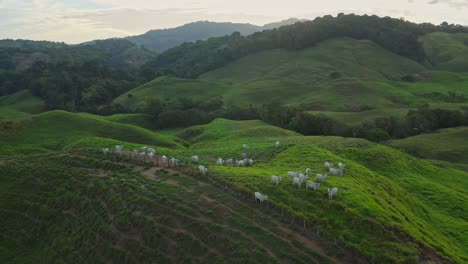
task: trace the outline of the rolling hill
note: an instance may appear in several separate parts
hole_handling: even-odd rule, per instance
[[[427,59],[431,67],[440,70],[460,72],[468,72],[468,34],[464,33],[452,34],[438,32],[425,35],[421,38],[425,52],[427,55]]]
[[[42,99],[32,95],[29,91],[23,90],[13,94],[0,97],[0,121],[9,120],[15,120],[29,117],[33,114],[37,114],[45,110],[44,102]]]
[[[156,52],[159,53],[163,52],[169,49],[180,45],[186,42],[191,42],[208,39],[214,37],[219,37],[232,34],[234,32],[238,32],[243,35],[249,35],[255,32],[272,29],[282,26],[293,24],[302,20],[291,18],[286,20],[274,23],[267,24],[263,26],[257,26],[257,25],[237,23],[201,21],[189,23],[175,28],[152,30],[141,35],[126,37],[126,39],[136,44]]]
[[[146,101],[155,99],[170,100],[180,97],[188,97],[205,99],[221,95],[225,103],[244,107],[251,104],[260,105],[278,97],[283,104],[300,106],[307,110],[321,110],[347,112],[356,112],[365,109],[393,109],[397,112],[403,112],[422,103],[430,103],[444,108],[444,103],[425,96],[434,93],[446,94],[453,90],[462,95],[468,96],[468,75],[464,73],[434,72],[428,70],[416,62],[390,52],[370,41],[346,38],[327,40],[313,47],[295,51],[280,49],[261,52],[244,57],[225,66],[202,75],[197,79],[186,79],[161,77],[118,97],[114,102],[134,110],[136,105],[144,105]],[[400,79],[408,75],[424,76],[425,81],[405,82]],[[459,103],[459,107],[466,106],[466,103]]]
[[[441,160],[464,164],[468,164],[468,147],[466,143],[468,135],[468,127],[461,127],[457,128],[442,129],[429,134],[423,134],[399,140],[392,140],[388,142],[388,145],[396,149],[400,149],[417,157],[428,159]]]

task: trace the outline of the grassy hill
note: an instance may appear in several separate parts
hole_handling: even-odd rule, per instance
[[[452,162],[468,164],[468,145],[466,144],[468,135],[468,127],[461,127],[459,128],[452,128],[439,130],[433,133],[420,135],[398,140],[392,140],[388,142],[388,145],[394,148],[400,149],[415,156],[426,159],[430,159],[443,160]]]
[[[435,32],[421,37],[421,39],[429,64],[436,69],[448,71],[462,72],[466,72],[468,68],[468,34],[465,33],[451,34],[440,32]]]
[[[264,124],[254,121],[239,121],[217,120],[210,124],[189,129],[178,134],[184,139],[191,141],[190,152],[200,154],[214,175],[249,192],[258,191],[269,195],[270,202],[293,212],[295,216],[323,229],[324,234],[371,256],[379,263],[422,262],[418,255],[422,252],[427,252],[426,246],[455,262],[463,262],[468,260],[464,246],[468,242],[466,220],[467,216],[463,209],[467,194],[464,189],[468,185],[466,173],[452,168],[440,168],[390,148],[370,143],[364,140],[333,137],[302,137],[275,129],[267,133],[258,132],[259,127],[266,129]],[[331,176],[319,192],[298,190],[286,179],[279,187],[269,184],[271,175],[285,176],[288,170],[305,170],[308,166],[315,173],[324,173],[323,162],[327,160],[337,163],[339,161],[346,163],[347,167],[344,178]],[[216,157],[231,158],[239,158],[244,142],[251,147],[246,151],[258,161],[254,166],[246,168],[235,168],[227,166],[215,166],[214,161]],[[338,186],[341,191],[338,199],[331,202],[327,200],[325,188]],[[283,147],[278,151],[272,144],[279,139]]]
[[[429,260],[462,263],[468,260],[465,249],[468,217],[463,209],[466,199],[467,173],[453,168],[440,168],[391,148],[371,143],[365,140],[334,137],[305,137],[293,132],[270,126],[260,121],[234,121],[218,119],[207,125],[194,127],[178,132],[178,137],[156,134],[136,126],[109,121],[92,115],[54,111],[41,114],[19,123],[19,127],[1,131],[0,169],[2,169],[0,199],[3,203],[1,224],[4,243],[0,243],[0,260],[18,262],[42,259],[67,262],[71,257],[80,262],[91,262],[121,259],[131,261],[159,260],[163,262],[180,261],[189,257],[200,262],[229,257],[244,262],[248,260],[280,262],[317,263],[334,262],[328,256],[347,259],[349,250],[354,250],[377,263],[414,263]],[[271,210],[263,207],[250,208],[230,194],[187,175],[142,166],[115,164],[96,155],[97,149],[122,142],[127,149],[144,145],[155,146],[159,152],[184,160],[195,154],[199,155],[215,181],[227,182],[232,190],[239,190],[251,201],[251,192],[258,191],[269,195]],[[300,190],[292,186],[285,176],[287,171],[311,168],[314,174],[325,172],[322,163],[326,161],[346,163],[347,167],[343,177],[331,176],[317,192]],[[256,160],[253,167],[214,166],[215,158],[240,158],[243,143],[249,145],[247,153]],[[291,222],[306,224],[305,236],[311,236],[319,231],[325,254],[287,231],[296,227]],[[336,199],[329,201],[326,194],[327,187],[338,187],[341,191]],[[278,187],[270,183],[271,174],[283,176],[284,180]],[[282,141],[280,149],[272,145],[276,140]],[[19,166],[21,158],[30,161]],[[288,213],[281,218],[281,207]],[[187,255],[186,247],[195,248]],[[182,147],[176,142],[183,142],[188,147]]]
[[[52,111],[33,116],[30,119],[19,122],[17,126],[9,129],[0,130],[2,147],[1,152],[10,153],[20,152],[24,154],[31,152],[43,153],[53,150],[59,150],[80,141],[81,146],[85,148],[98,150],[106,146],[112,146],[120,142],[127,142],[135,144],[146,144],[166,148],[175,148],[179,145],[174,140],[166,136],[160,135],[145,129],[132,125],[108,121],[103,118],[93,116],[86,114],[76,114],[63,111]]]
[[[416,62],[389,52],[370,41],[349,39],[333,39],[321,43],[313,47],[298,51],[276,50],[262,52],[242,58],[216,70],[204,74],[198,79],[192,80],[164,77],[155,80],[120,96],[114,102],[133,110],[155,98],[166,100],[182,97],[205,99],[215,96],[222,96],[226,104],[232,104],[241,106],[256,105],[268,102],[273,98],[279,98],[287,105],[301,105],[307,109],[348,112],[356,112],[363,108],[392,109],[396,112],[405,112],[403,109],[427,102],[444,106],[437,98],[430,97],[431,93],[439,93],[443,95],[452,90],[461,95],[468,96],[468,75],[463,73],[431,72]],[[401,77],[414,74],[422,75],[423,81],[411,83],[401,81]],[[465,102],[458,106],[467,106]]]
[[[5,120],[15,120],[24,118],[29,117],[33,114],[39,113],[45,110],[45,106],[43,100],[37,97],[33,96],[30,92],[26,90],[22,90],[14,94],[0,97],[0,121]]]

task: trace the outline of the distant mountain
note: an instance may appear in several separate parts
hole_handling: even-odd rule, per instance
[[[302,20],[291,18],[283,21],[260,26],[244,23],[217,22],[201,21],[190,23],[176,28],[153,30],[141,35],[127,37],[127,39],[136,44],[157,52],[163,52],[186,42],[192,42],[200,40],[205,40],[212,37],[218,37],[232,34],[234,32],[238,32],[242,35],[249,35],[256,32],[268,29],[272,29],[281,26],[293,24]]]

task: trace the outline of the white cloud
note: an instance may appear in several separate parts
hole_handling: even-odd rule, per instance
[[[335,15],[340,12],[362,14],[376,14],[382,16],[404,17],[417,22],[427,22],[440,23],[445,20],[451,23],[468,24],[468,19],[464,7],[468,7],[468,0],[356,0],[352,1],[334,0],[321,1],[315,0],[297,0],[281,1],[259,0],[239,0],[235,1],[217,0],[131,0],[0,0],[0,38],[18,38],[43,39],[75,43],[95,39],[140,34],[152,29],[173,27],[190,22],[200,20],[246,22],[257,24],[263,24],[291,17],[308,18],[329,14]]]

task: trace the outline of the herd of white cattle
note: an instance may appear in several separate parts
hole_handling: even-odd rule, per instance
[[[346,165],[340,162],[337,164],[337,168],[335,168],[333,163],[327,161],[323,164],[329,174],[315,174],[315,181],[309,180],[313,171],[309,168],[306,168],[304,172],[300,171],[287,171],[287,177],[292,180],[292,185],[296,186],[297,185],[300,190],[303,183],[306,190],[311,189],[317,191],[323,182],[327,181],[328,175],[343,176]],[[242,159],[238,160],[231,158],[227,159],[219,158],[216,161],[216,165],[229,165],[242,167],[251,166],[254,164],[254,160],[248,157],[247,152],[241,153]],[[155,149],[144,146],[137,150],[132,150],[130,153],[130,158],[135,159],[139,159],[145,161],[153,161],[156,156]],[[165,166],[177,167],[179,164],[179,160],[175,158],[169,158],[165,155],[161,156],[162,165]],[[262,203],[268,200],[268,195],[264,195],[259,192],[254,192],[254,198]],[[330,200],[338,194],[338,187],[326,189]],[[271,184],[279,185],[282,181],[282,177],[274,175],[271,175]],[[116,145],[112,154],[122,156],[124,147],[120,145]],[[206,176],[208,173],[208,168],[200,164],[198,167],[200,174]],[[200,159],[196,154],[190,158],[191,163],[198,163]],[[111,153],[110,148],[103,148],[102,152],[105,156]],[[242,148],[246,151],[250,147],[246,144],[242,144]],[[278,141],[274,143],[276,148],[280,147],[280,142]]]

